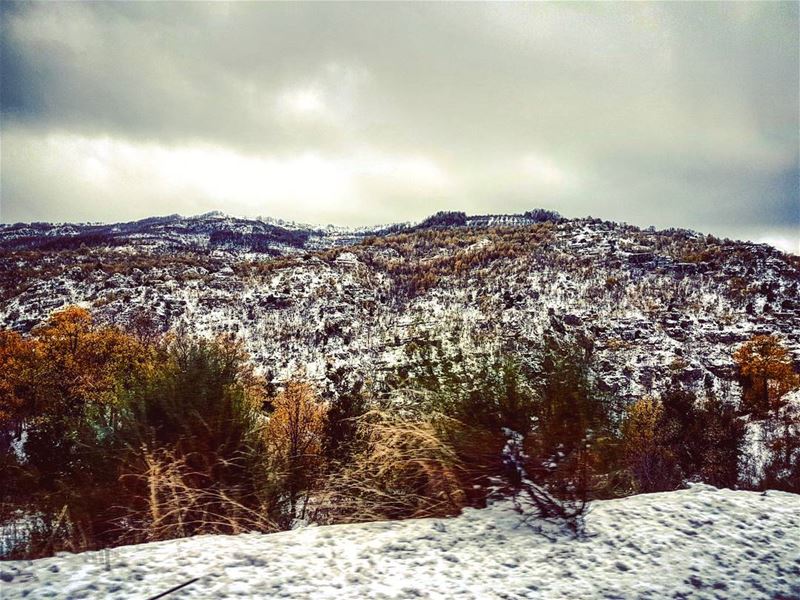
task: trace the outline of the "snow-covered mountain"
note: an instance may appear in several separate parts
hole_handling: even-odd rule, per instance
[[[507,598],[557,599],[578,598],[606,598],[787,599],[800,597],[800,495],[785,493],[720,490],[697,484],[689,489],[592,503],[586,522],[586,537],[575,538],[542,521],[524,521],[507,500],[485,509],[466,509],[459,517],[313,527],[273,534],[209,535],[49,558],[0,564],[0,597],[5,598],[153,598],[175,588],[170,598],[435,598],[484,599]]]
[[[101,319],[128,324],[146,315],[162,329],[182,327],[205,333],[232,332],[242,337],[260,369],[278,382],[300,368],[327,389],[344,379],[368,379],[379,384],[386,371],[405,362],[408,341],[435,338],[446,353],[498,347],[525,355],[548,333],[571,339],[591,356],[600,385],[621,396],[634,397],[660,388],[673,375],[698,391],[729,387],[734,375],[731,353],[737,344],[756,334],[777,334],[800,363],[800,259],[765,245],[724,240],[685,230],[659,231],[593,219],[563,219],[548,211],[536,210],[520,215],[468,216],[462,213],[439,213],[420,223],[356,229],[308,226],[267,219],[239,219],[216,212],[194,217],[167,216],[120,224],[20,224],[0,226],[0,320],[6,326],[27,332],[55,309],[74,302],[92,308]]]

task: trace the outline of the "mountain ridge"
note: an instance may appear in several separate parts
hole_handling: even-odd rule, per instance
[[[468,215],[461,211],[439,211],[421,220],[358,226],[304,223],[272,217],[240,217],[217,210],[191,215],[171,214],[117,222],[51,222],[43,221],[0,223],[0,243],[4,248],[14,247],[13,240],[44,235],[50,237],[79,237],[83,234],[96,233],[121,234],[146,231],[147,227],[180,223],[209,223],[215,221],[222,221],[228,224],[273,227],[289,231],[301,230],[322,235],[336,233],[362,236],[377,235],[437,226],[474,227],[498,225],[503,226],[515,226],[535,223],[544,220],[564,220],[568,221],[595,220],[593,216],[570,218],[562,217],[558,212],[547,209],[537,208],[521,213],[503,213]],[[657,229],[653,226],[644,227],[631,225],[627,222],[602,221],[659,233],[679,232],[691,235],[710,235],[694,229],[675,227]],[[744,240],[724,240],[729,241],[774,247],[769,244]],[[445,222],[448,217],[452,222]]]
[[[438,213],[420,222],[362,231],[290,228],[259,220],[217,215],[155,217],[126,224],[0,227],[0,317],[8,327],[27,332],[59,307],[76,303],[93,309],[99,319],[126,325],[144,313],[162,330],[184,327],[206,334],[229,333],[242,337],[256,364],[278,383],[302,368],[324,389],[382,378],[385,372],[414,365],[407,352],[410,339],[433,344],[442,356],[485,347],[524,355],[551,334],[584,348],[597,365],[597,376],[609,392],[630,398],[657,391],[674,376],[701,393],[724,393],[736,379],[730,355],[736,345],[755,335],[778,335],[800,365],[800,259],[765,244],[725,240],[684,229],[654,230],[592,218],[568,219],[543,209],[518,215],[468,215],[460,212]]]

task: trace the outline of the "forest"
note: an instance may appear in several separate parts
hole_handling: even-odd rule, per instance
[[[589,500],[676,489],[696,481],[736,489],[777,489],[800,493],[800,408],[795,400],[800,379],[780,338],[759,334],[732,350],[739,388],[727,398],[709,390],[702,397],[684,387],[677,377],[661,392],[626,403],[598,387],[588,355],[554,332],[542,337],[534,360],[487,349],[472,356],[442,356],[435,339],[417,340],[405,349],[413,369],[399,368],[389,377],[390,389],[371,389],[368,381],[330,394],[299,370],[290,381],[268,381],[255,366],[239,341],[229,336],[210,338],[183,331],[164,334],[144,321],[123,327],[104,322],[85,309],[73,306],[58,311],[27,335],[0,330],[0,552],[4,558],[29,558],[210,533],[268,532],[289,529],[303,523],[326,524],[458,514],[465,506],[482,507],[493,496],[513,497],[521,511],[562,521],[580,536],[582,515]]]

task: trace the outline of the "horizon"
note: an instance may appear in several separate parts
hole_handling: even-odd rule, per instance
[[[215,210],[247,218],[267,215],[297,223],[333,223],[345,228],[418,221],[440,210],[484,214],[518,214],[532,206],[657,229],[680,228],[772,245],[786,252],[800,253],[800,9],[798,3],[672,4],[329,4],[61,4],[6,2],[0,5],[1,135],[0,222],[125,222],[162,214],[200,214]]]

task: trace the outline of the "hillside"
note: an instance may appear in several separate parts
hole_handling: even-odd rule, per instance
[[[588,538],[576,539],[536,521],[523,522],[507,501],[482,510],[468,509],[455,518],[312,527],[270,535],[204,536],[82,554],[69,554],[28,562],[13,562],[0,565],[2,598],[96,597],[119,598],[155,596],[183,583],[191,583],[169,595],[174,598],[234,598],[238,597],[305,598],[666,598],[790,599],[800,597],[800,496],[778,492],[737,492],[696,485],[690,489],[593,503],[587,521]]]
[[[420,223],[358,229],[306,226],[262,219],[236,219],[217,212],[190,218],[171,216],[113,225],[21,224],[0,226],[0,321],[17,330],[28,331],[55,309],[72,302],[88,306],[108,321],[130,324],[145,321],[161,330],[185,326],[209,333],[231,332],[242,337],[260,369],[278,383],[300,368],[329,392],[366,377],[379,387],[388,370],[415,362],[408,351],[410,341],[430,340],[441,355],[467,354],[473,349],[500,348],[530,357],[545,334],[571,340],[586,351],[602,388],[626,398],[657,390],[673,375],[698,392],[729,387],[734,377],[731,354],[735,345],[757,334],[777,334],[800,362],[800,259],[765,245],[724,240],[684,230],[657,231],[593,219],[564,219],[541,209],[520,215],[467,216],[462,213],[440,213]]]

